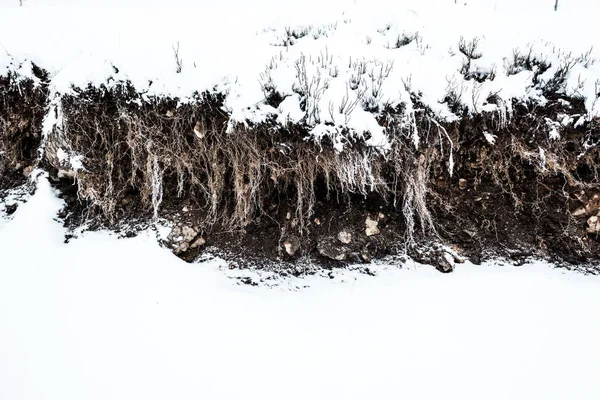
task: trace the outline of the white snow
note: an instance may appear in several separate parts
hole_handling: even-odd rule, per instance
[[[240,285],[225,261],[219,259],[188,265],[157,244],[153,231],[132,239],[119,239],[106,232],[86,233],[64,244],[65,230],[55,218],[62,205],[41,172],[37,170],[38,191],[9,218],[0,213],[0,400],[160,399],[545,399],[596,399],[600,391],[600,278],[561,270],[540,262],[525,266],[457,264],[455,272],[446,276],[422,264],[376,266],[377,277],[339,270],[331,280],[318,277],[284,280],[276,287]],[[559,121],[548,121],[548,136],[557,139],[564,124],[600,116],[597,23],[598,1],[560,0],[557,13],[551,0],[438,0],[389,1],[385,0],[278,1],[146,0],[23,0],[0,0],[0,72],[17,71],[18,78],[34,78],[30,60],[50,71],[52,100],[43,128],[45,136],[63,120],[57,97],[79,86],[129,80],[147,95],[171,95],[186,101],[195,91],[219,90],[227,93],[226,106],[236,123],[259,122],[273,115],[280,124],[307,122],[316,141],[329,137],[340,152],[348,145],[347,128],[354,137],[370,137],[366,143],[384,152],[389,147],[388,135],[365,106],[407,106],[402,122],[416,147],[426,138],[415,129],[411,90],[443,120],[457,119],[442,99],[452,91],[470,112],[497,112],[500,123],[511,116],[510,98],[546,100],[533,84],[533,71],[508,71],[514,50],[552,62],[552,67],[539,78],[547,82],[564,61],[584,55],[566,76],[565,92],[585,98],[587,115],[566,115]],[[479,84],[459,73],[465,59],[458,49],[459,38],[476,39],[482,57],[472,62],[471,73],[496,73],[496,79]],[[287,98],[275,109],[263,97],[266,82]],[[82,168],[81,156],[63,152],[59,156],[74,169]],[[182,72],[176,74],[173,48],[179,46]],[[156,206],[160,205],[161,187],[157,184],[152,195]],[[485,104],[489,93],[498,95],[498,104]],[[486,131],[483,137],[493,145],[495,133]],[[544,167],[546,154],[540,147],[538,156]],[[407,38],[408,43],[395,49],[399,38]]]
[[[600,103],[597,98],[600,76],[600,62],[596,62],[599,36],[594,34],[598,5],[590,0],[561,0],[558,11],[553,11],[554,1],[480,0],[459,3],[449,0],[405,1],[378,0],[292,1],[258,0],[249,1],[227,0],[222,2],[181,0],[148,2],[139,0],[113,1],[25,0],[23,8],[14,0],[2,0],[6,5],[0,14],[0,69],[18,70],[25,76],[31,76],[28,59],[51,71],[53,93],[70,93],[72,85],[83,87],[90,83],[111,85],[127,79],[147,95],[170,95],[186,101],[195,91],[216,90],[227,92],[226,107],[232,118],[230,129],[235,123],[262,122],[272,114],[280,124],[302,121],[308,125],[316,141],[329,137],[338,150],[343,150],[350,138],[369,138],[366,143],[384,152],[389,146],[389,137],[369,110],[411,102],[407,90],[421,94],[421,100],[437,113],[439,119],[457,119],[443,100],[451,91],[470,112],[496,112],[510,115],[510,100],[514,98],[546,101],[533,81],[534,72],[513,70],[513,54],[531,55],[552,65],[540,78],[540,85],[551,80],[562,65],[571,65],[564,87],[565,94],[584,97],[589,119],[600,115]],[[458,50],[461,37],[467,44],[477,41],[477,52],[481,57],[471,62],[470,74],[495,73],[495,79],[480,83],[467,79],[459,72],[467,58]],[[277,108],[266,105],[262,86],[266,81],[287,100]],[[182,72],[177,74],[174,49],[178,49],[182,65]],[[485,101],[493,93],[499,100],[497,105]],[[299,109],[304,99],[307,110]]]
[[[331,280],[320,277],[293,280],[274,288],[237,285],[222,260],[188,265],[157,244],[151,232],[135,239],[119,239],[105,232],[89,233],[63,244],[64,228],[52,218],[63,205],[42,176],[35,195],[19,208],[13,220],[0,226],[0,394],[1,400],[90,399],[367,399],[594,399],[600,391],[600,318],[600,278],[553,269],[541,263],[519,267],[491,264],[480,266],[461,264],[453,274],[443,275],[428,266],[380,267],[376,278],[351,272],[339,273]]]

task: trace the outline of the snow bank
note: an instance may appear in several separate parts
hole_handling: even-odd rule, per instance
[[[383,151],[390,147],[385,128],[377,122],[376,116],[384,107],[411,106],[409,92],[419,94],[421,103],[434,110],[440,120],[456,120],[449,97],[472,113],[489,112],[510,113],[511,99],[546,101],[542,89],[566,64],[570,67],[560,85],[565,96],[584,98],[589,118],[600,116],[600,63],[596,62],[598,39],[592,32],[595,21],[591,2],[561,2],[559,11],[553,12],[551,2],[538,0],[523,6],[520,2],[481,0],[464,5],[449,1],[434,0],[402,3],[379,0],[373,2],[342,0],[326,3],[313,1],[282,5],[269,0],[254,2],[229,1],[217,6],[209,2],[177,1],[165,8],[163,4],[129,1],[118,7],[80,2],[75,6],[64,0],[56,0],[46,3],[30,0],[22,7],[6,8],[0,17],[0,38],[5,52],[0,59],[3,71],[12,56],[19,66],[25,60],[30,60],[50,70],[52,90],[58,94],[69,93],[72,86],[110,84],[129,79],[145,95],[174,96],[186,101],[196,91],[215,90],[227,93],[225,106],[232,118],[230,127],[237,123],[259,123],[271,118],[283,126],[289,122],[306,124],[316,142],[327,138],[341,151],[347,138],[358,138]],[[538,71],[516,70],[513,64],[515,54],[530,54],[551,66],[542,75]],[[461,38],[465,44],[476,43],[477,58],[469,61],[459,48]],[[284,99],[280,104],[269,104],[268,95],[275,92]],[[182,63],[181,73],[176,73],[175,49]]]
[[[0,227],[0,398],[5,399],[211,399],[399,399],[482,399],[588,399],[599,393],[600,324],[595,316],[600,305],[600,278],[550,269],[549,265],[508,266],[463,264],[451,275],[441,275],[432,268],[411,266],[382,268],[378,277],[340,273],[334,279],[308,278],[277,288],[239,286],[219,269],[219,262],[188,265],[157,245],[151,234],[124,241],[104,232],[89,233],[66,244],[62,241],[63,228],[53,218],[62,205],[43,177],[33,198],[19,208],[13,220]]]

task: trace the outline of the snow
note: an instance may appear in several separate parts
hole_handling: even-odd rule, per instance
[[[565,95],[584,97],[589,119],[600,115],[600,102],[597,97],[600,80],[600,62],[596,62],[598,38],[594,33],[598,4],[589,0],[560,0],[558,12],[553,11],[554,1],[481,0],[457,3],[450,0],[430,0],[426,1],[352,0],[285,2],[270,0],[227,0],[217,5],[212,1],[175,0],[170,2],[133,0],[108,2],[56,0],[26,0],[24,7],[17,7],[17,1],[2,0],[9,5],[0,14],[0,36],[5,54],[0,55],[0,69],[18,70],[28,77],[28,59],[49,70],[53,94],[69,94],[73,86],[85,87],[88,83],[112,85],[128,79],[146,96],[167,95],[190,101],[195,91],[216,90],[227,93],[225,106],[231,117],[230,130],[238,123],[261,122],[272,116],[282,125],[291,122],[306,122],[316,142],[328,136],[340,152],[347,146],[349,137],[364,138],[367,144],[385,152],[391,140],[370,110],[410,103],[408,90],[421,94],[421,100],[435,112],[440,120],[457,119],[443,99],[451,91],[470,112],[496,112],[509,115],[512,98],[545,101],[530,71],[513,71],[511,64],[514,52],[532,55],[551,64],[550,69],[540,76],[541,84],[550,80],[562,65],[572,65],[564,86]],[[477,51],[482,57],[471,62],[470,73],[478,75],[494,72],[497,78],[480,83],[466,79],[460,71],[466,58],[458,49],[461,38],[467,43],[477,39]],[[266,79],[286,100],[276,109],[266,104],[263,88]],[[176,73],[175,47],[183,63],[181,73]],[[499,104],[487,104],[490,93],[499,97]],[[299,106],[304,99],[308,110],[302,111]]]
[[[600,390],[600,351],[599,336],[600,278],[554,269],[541,263],[517,267],[490,263],[480,266],[461,264],[452,275],[441,274],[430,267],[408,263],[402,267],[380,266],[376,277],[341,270],[331,280],[318,277],[288,280],[275,287],[239,285],[222,259],[188,265],[157,244],[152,231],[133,239],[119,239],[106,232],[87,233],[64,244],[64,229],[54,218],[62,204],[42,174],[35,195],[18,209],[14,219],[0,226],[0,399],[7,399],[212,399],[440,399],[566,399],[593,399]]]
[[[600,318],[600,278],[557,269],[541,262],[517,267],[492,262],[478,267],[466,262],[448,276],[416,263],[374,266],[375,278],[348,269],[335,271],[331,280],[320,276],[279,280],[276,285],[243,286],[237,278],[257,272],[229,270],[227,262],[218,258],[187,265],[156,242],[169,230],[160,228],[128,240],[106,232],[85,233],[64,243],[65,228],[54,218],[63,205],[41,171],[35,171],[38,191],[31,197],[15,190],[4,202],[20,201],[18,211],[9,218],[0,210],[0,399],[301,399],[566,399],[593,399],[600,391]],[[0,72],[17,71],[17,79],[34,78],[30,60],[50,71],[51,103],[43,125],[44,136],[63,121],[59,99],[73,88],[129,80],[147,96],[170,95],[187,102],[195,91],[216,90],[227,92],[226,107],[234,123],[260,122],[272,116],[282,125],[306,121],[316,142],[328,136],[340,152],[348,145],[347,131],[385,153],[390,139],[365,106],[406,105],[403,121],[416,147],[425,139],[414,127],[414,108],[408,93],[412,91],[443,120],[457,119],[442,99],[452,90],[470,112],[497,112],[501,123],[511,116],[510,98],[545,100],[529,70],[507,72],[515,49],[553,63],[540,79],[548,81],[564,61],[583,55],[566,77],[565,92],[584,97],[588,115],[563,115],[560,121],[547,121],[549,138],[558,139],[564,126],[600,115],[597,51],[597,1],[559,0],[559,11],[552,11],[554,0],[516,0],[422,1],[346,0],[287,2],[271,0],[238,1],[146,0],[25,0],[22,8],[16,0],[0,0]],[[458,50],[459,39],[478,40],[481,58],[472,61],[470,72],[481,74],[496,70],[496,79],[478,84],[459,73],[465,58]],[[265,103],[265,82],[286,97],[276,108]],[[82,156],[61,150],[58,158],[75,170],[83,168]],[[176,74],[173,47],[179,47],[184,68]],[[152,193],[155,207],[159,206],[163,189],[157,182]],[[481,133],[492,146],[497,135],[487,130]],[[485,104],[489,93],[498,95],[498,104]],[[538,156],[544,168],[547,155],[541,147]],[[301,110],[302,100],[308,100],[310,113]],[[395,49],[398,38],[407,38],[407,43]],[[306,67],[306,76],[297,73],[299,67]],[[307,33],[296,39],[289,32]]]

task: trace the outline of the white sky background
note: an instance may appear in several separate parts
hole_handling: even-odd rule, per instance
[[[63,6],[102,7],[123,6],[124,2],[128,7],[173,7],[190,6],[206,8],[206,7],[257,8],[267,7],[281,9],[287,9],[312,7],[316,10],[324,6],[329,7],[334,6],[339,7],[370,4],[392,4],[402,7],[416,1],[386,0],[327,0],[323,1],[309,0],[302,1],[284,0],[225,0],[219,1],[205,0],[129,0],[125,2],[121,0],[23,0],[24,4],[30,6]],[[489,9],[518,11],[531,9],[536,10],[543,8],[553,8],[555,0],[458,0],[456,3]],[[559,8],[564,9],[583,9],[596,7],[598,3],[594,0],[559,0]],[[455,0],[428,0],[427,4],[453,4]],[[18,5],[19,0],[0,0],[0,5]],[[415,3],[424,3],[422,0]]]

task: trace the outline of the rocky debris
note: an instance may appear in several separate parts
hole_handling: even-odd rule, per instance
[[[454,269],[454,258],[451,254],[447,253],[443,253],[438,257],[437,262],[435,266],[437,270],[443,273],[448,273],[453,271]]]
[[[587,232],[590,234],[596,234],[600,233],[600,223],[599,216],[595,215],[596,216],[591,216],[587,221]]]
[[[294,256],[300,248],[300,240],[295,236],[288,236],[283,242],[283,246],[286,252],[289,256]]]
[[[328,237],[318,242],[317,246],[317,250],[320,255],[329,259],[339,261],[343,261],[347,259],[350,252],[349,248],[339,243],[337,238]]]
[[[378,224],[378,220],[372,219],[370,215],[366,219],[365,223],[366,229],[365,227],[365,232],[366,236],[372,236],[377,235],[381,232],[380,231]]]
[[[467,188],[468,184],[467,180],[463,178],[462,178],[460,179],[459,180],[459,187],[461,190],[465,190]]]
[[[344,244],[349,244],[352,240],[352,235],[349,231],[345,230],[343,230],[339,232],[337,237],[340,242]]]
[[[14,204],[6,204],[5,207],[5,211],[7,215],[11,215],[15,213],[18,207],[18,204],[16,203],[12,203]]]
[[[205,243],[205,241],[202,237],[198,238],[199,232],[196,228],[185,225],[177,225],[172,230],[167,237],[167,241],[173,250],[173,253],[178,254],[186,252],[190,249],[199,247]]]

